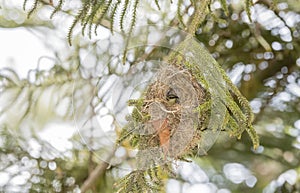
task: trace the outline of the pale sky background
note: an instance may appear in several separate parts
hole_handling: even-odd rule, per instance
[[[25,78],[27,76],[27,72],[31,69],[36,69],[40,56],[46,56],[53,57],[53,51],[46,48],[42,41],[31,32],[27,29],[21,27],[19,28],[10,28],[6,29],[2,28],[0,30],[0,68],[8,67],[14,69],[18,73],[21,78]]]

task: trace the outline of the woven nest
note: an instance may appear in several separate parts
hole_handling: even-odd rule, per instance
[[[161,68],[157,73],[154,82],[150,84],[146,92],[142,109],[142,113],[150,115],[150,120],[147,120],[143,128],[146,139],[145,147],[140,148],[143,149],[149,149],[149,147],[157,147],[159,144],[161,151],[166,156],[177,158],[187,154],[192,149],[197,146],[199,139],[198,131],[202,124],[198,113],[195,109],[201,104],[205,102],[206,95],[205,91],[193,77],[190,71],[181,67],[169,65]]]

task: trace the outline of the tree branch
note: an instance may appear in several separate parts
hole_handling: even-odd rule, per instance
[[[103,161],[103,162],[98,164],[95,169],[91,172],[89,176],[84,182],[81,187],[81,192],[84,193],[92,187],[95,182],[98,178],[100,176],[104,174],[106,170],[109,165],[109,161],[111,160],[115,153],[116,149],[116,147],[114,147],[112,151],[108,157],[107,156],[107,161]]]

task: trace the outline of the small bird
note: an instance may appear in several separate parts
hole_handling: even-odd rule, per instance
[[[169,89],[166,95],[166,100],[167,100],[169,105],[174,105],[175,103],[179,104],[179,97],[178,97],[173,89]]]

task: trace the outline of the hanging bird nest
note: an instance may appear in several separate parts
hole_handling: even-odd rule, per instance
[[[205,90],[201,87],[189,71],[179,66],[171,65],[162,67],[157,73],[153,83],[149,85],[149,87],[145,95],[145,100],[141,112],[150,115],[151,118],[145,123],[144,129],[148,134],[152,134],[151,138],[148,142],[148,146],[160,146],[163,154],[172,157],[179,157],[186,153],[191,147],[197,145],[192,143],[195,139],[201,137],[196,135],[197,133],[197,129],[201,127],[201,124],[198,113],[195,109],[205,102],[206,94]]]
[[[137,100],[131,100],[127,103],[135,108],[129,117],[128,124],[122,129],[117,142],[139,150],[135,158],[136,163],[130,164],[138,169],[123,178],[120,184],[131,186],[133,183],[139,191],[144,187],[152,188],[160,184],[165,177],[164,173],[169,176],[172,176],[171,161],[180,159],[184,159],[189,156],[197,156],[205,154],[208,149],[214,144],[220,130],[225,131],[231,136],[240,138],[242,133],[246,130],[252,140],[254,149],[259,146],[259,140],[255,130],[252,125],[253,117],[249,103],[246,98],[242,96],[237,87],[232,83],[227,75],[210,54],[196,41],[192,38],[187,38],[168,56],[168,65],[161,67],[157,72],[153,81],[148,86],[142,97]]]
[[[207,116],[201,116],[196,109],[207,101],[209,95],[193,76],[191,72],[181,66],[175,64],[161,67],[156,74],[154,79],[147,89],[143,98],[136,101],[130,101],[129,104],[135,106],[130,122],[125,129],[126,134],[121,134],[121,136],[130,136],[132,146],[136,145],[139,150],[137,157],[137,163],[139,168],[148,168],[150,165],[163,164],[168,158],[175,159],[181,158],[185,155],[193,153],[198,154],[194,150],[198,147],[201,136],[201,131],[205,130],[204,123]]]
[[[181,54],[177,52],[173,52],[169,58],[168,65],[162,66],[157,72],[153,81],[147,88],[143,96],[137,100],[130,100],[128,104],[135,107],[130,117],[129,122],[123,129],[117,142],[121,143],[126,140],[130,143],[131,147],[138,149],[137,160],[137,168],[148,168],[154,165],[163,164],[168,160],[180,159],[189,156],[196,156],[206,154],[206,152],[215,142],[220,130],[227,131],[230,136],[234,136],[240,138],[241,134],[246,130],[250,136],[255,149],[259,144],[258,137],[252,125],[253,115],[249,103],[242,95],[223,70],[209,54],[206,50],[193,40],[189,40],[181,44],[177,49]]]

